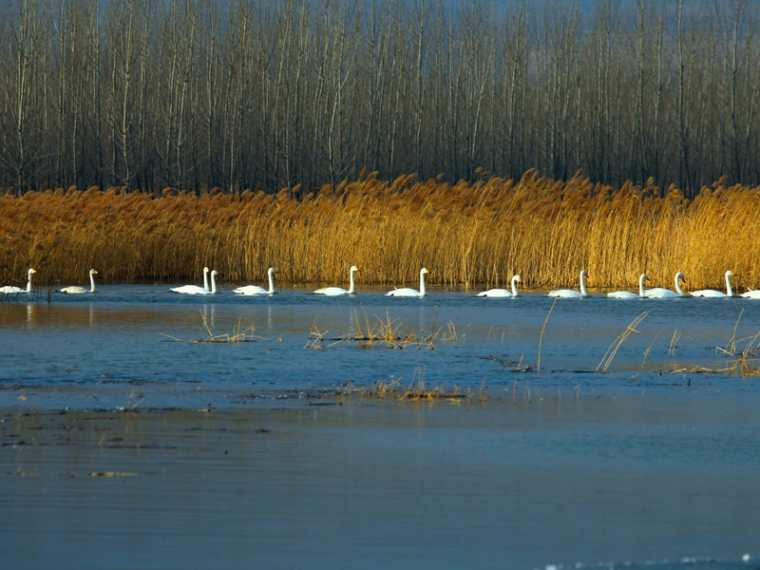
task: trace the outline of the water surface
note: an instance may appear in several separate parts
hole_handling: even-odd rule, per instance
[[[740,349],[760,328],[760,304],[738,299],[613,302],[602,298],[557,302],[544,333],[541,370],[536,371],[539,331],[552,302],[536,294],[512,300],[485,300],[437,290],[424,300],[392,300],[373,292],[346,299],[325,299],[294,289],[269,298],[238,298],[226,292],[209,299],[168,295],[166,286],[102,286],[96,294],[74,297],[40,295],[0,303],[0,520],[0,541],[9,567],[144,568],[548,568],[590,568],[727,569],[759,567],[750,555],[760,552],[760,437],[760,379],[704,370],[728,367],[732,359],[715,351],[728,344],[740,311],[744,312],[735,333]],[[312,330],[337,338],[379,319],[392,319],[400,334],[437,335],[431,346],[396,348],[325,342],[319,350],[307,348]],[[488,396],[458,403],[381,401],[350,395],[379,381],[395,381],[402,387],[418,382]],[[238,326],[255,328],[253,342],[233,344],[182,343],[207,335],[203,321],[219,335]],[[649,315],[620,349],[606,374],[595,370],[612,340],[643,310]]]

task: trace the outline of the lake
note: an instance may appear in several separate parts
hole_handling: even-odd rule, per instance
[[[746,353],[744,375],[731,371],[760,327],[760,303],[744,300],[611,301],[602,297],[557,302],[542,334],[541,365],[537,371],[540,332],[553,301],[537,293],[500,301],[435,290],[426,299],[388,299],[375,290],[351,298],[325,299],[296,288],[266,298],[239,298],[229,293],[197,298],[170,295],[167,286],[103,285],[95,295],[69,297],[43,294],[0,302],[0,476],[2,483],[0,544],[10,567],[145,568],[553,568],[758,568],[760,513],[760,392],[751,346]],[[642,312],[646,316],[605,365],[600,363],[616,337]],[[209,343],[209,332],[236,335],[248,342]],[[424,399],[404,397],[415,390],[458,396]],[[394,339],[366,339],[389,330]],[[397,387],[382,398],[378,385]]]

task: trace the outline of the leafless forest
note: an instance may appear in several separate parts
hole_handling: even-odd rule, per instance
[[[559,180],[581,171],[595,181],[676,183],[690,192],[721,177],[753,185],[760,181],[760,42],[758,36],[759,0],[598,0],[589,6],[573,0],[492,2],[428,0],[108,0],[8,0],[0,6],[0,187],[21,193],[31,189],[99,185],[158,191],[169,186],[188,190],[305,187],[356,177],[363,168],[388,179],[407,172],[453,180],[495,175],[515,178],[531,167]]]

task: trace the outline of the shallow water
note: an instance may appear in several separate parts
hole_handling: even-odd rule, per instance
[[[717,399],[628,396],[573,400],[553,398],[470,407],[351,403],[340,406],[279,410],[89,413],[7,415],[1,424],[0,477],[2,484],[0,530],[8,567],[145,568],[543,568],[554,563],[660,560],[696,556],[723,560],[725,564],[670,563],[657,568],[758,568],[738,562],[743,552],[757,550],[760,501],[757,490],[758,422],[756,403],[723,397]]]
[[[14,402],[20,387],[38,407],[59,406],[64,396],[67,407],[124,406],[138,384],[143,405],[232,405],[240,393],[331,388],[348,382],[360,386],[395,379],[405,385],[421,379],[429,384],[504,392],[524,383],[534,389],[634,391],[653,386],[670,391],[690,382],[699,384],[702,390],[755,392],[754,382],[713,374],[671,374],[670,370],[698,366],[717,368],[729,366],[731,360],[716,354],[715,346],[726,345],[740,310],[745,310],[736,334],[739,339],[760,331],[760,303],[742,300],[611,301],[603,298],[558,301],[545,331],[541,373],[514,373],[515,365],[536,367],[539,331],[552,301],[535,294],[512,300],[483,300],[459,293],[434,293],[425,299],[389,299],[376,292],[345,299],[325,299],[300,291],[287,291],[270,298],[241,298],[228,293],[202,298],[170,295],[166,286],[102,286],[96,294],[77,297],[54,295],[50,304],[43,294],[33,302],[0,302],[0,343],[2,351],[0,406]],[[324,350],[304,349],[314,326],[329,337],[340,337],[353,331],[356,320],[374,325],[389,317],[403,334],[438,334],[433,349],[409,347],[399,351],[378,347],[363,350],[354,343],[324,343]],[[255,328],[255,342],[219,345],[173,342],[171,337],[188,340],[206,337],[203,318],[217,334],[230,333],[238,326]],[[606,375],[594,372],[611,342],[642,310],[650,313],[638,330],[622,346]],[[447,338],[449,322],[455,326],[456,341]],[[679,339],[670,350],[674,331]]]
[[[209,298],[171,296],[164,286],[102,286],[95,295],[22,298],[0,302],[0,513],[0,543],[12,567],[147,568],[299,568],[543,568],[548,567],[695,569],[759,568],[754,559],[740,560],[744,553],[760,553],[760,436],[760,380],[719,373],[672,372],[695,366],[722,368],[731,363],[714,348],[726,345],[742,309],[736,336],[740,349],[760,328],[760,303],[737,299],[616,302],[602,298],[558,301],[545,329],[541,370],[536,372],[539,332],[552,301],[530,294],[514,300],[485,300],[462,294],[435,291],[425,300],[387,299],[376,291],[345,299],[325,299],[294,289],[269,298],[241,298],[225,293]],[[334,397],[336,388],[363,387],[394,379],[488,394],[488,401],[412,403]],[[382,318],[391,318],[402,334],[439,332],[431,347],[361,348],[355,342],[325,343],[320,350],[306,348],[313,327],[334,338]],[[238,325],[256,327],[253,343],[191,344],[205,335],[203,318],[217,334],[230,332]],[[594,371],[611,342],[643,310],[650,314],[621,347],[607,374]]]

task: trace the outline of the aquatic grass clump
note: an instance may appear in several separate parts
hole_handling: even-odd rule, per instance
[[[513,274],[520,273],[528,287],[553,287],[574,284],[580,267],[589,270],[589,287],[628,287],[645,271],[654,283],[668,283],[676,270],[687,273],[691,288],[721,287],[725,270],[732,269],[742,287],[760,287],[760,261],[750,229],[760,224],[760,188],[717,183],[688,200],[677,187],[595,184],[581,175],[560,182],[529,171],[517,180],[494,178],[452,184],[436,179],[421,181],[410,175],[383,182],[374,173],[355,180],[325,185],[317,191],[285,190],[272,194],[252,190],[234,194],[173,192],[160,196],[117,189],[57,192],[52,191],[0,196],[0,282],[12,282],[30,266],[37,268],[40,284],[74,280],[90,267],[97,266],[105,282],[199,279],[204,265],[215,267],[233,282],[265,279],[268,266],[278,265],[284,283],[339,282],[352,264],[362,266],[361,283],[396,284],[413,281],[422,265],[431,269],[430,284],[469,287],[482,283],[489,287],[506,285]]]
[[[459,404],[466,401],[475,402],[484,402],[488,400],[488,396],[483,388],[476,390],[463,390],[456,386],[451,387],[437,386],[428,386],[424,380],[418,378],[406,387],[398,380],[379,381],[372,385],[360,388],[348,387],[339,392],[341,397],[356,397],[366,400],[383,400],[409,402],[425,402],[432,403],[442,401],[455,404]]]
[[[241,319],[238,319],[231,332],[227,333],[217,333],[205,313],[201,312],[200,315],[203,329],[206,334],[204,337],[192,339],[186,339],[163,333],[161,335],[173,342],[179,342],[193,344],[235,344],[251,342],[258,340],[262,340],[262,338],[255,335],[255,326],[251,325],[247,327],[243,327]]]
[[[329,331],[320,330],[317,324],[313,322],[305,348],[319,350],[345,343],[352,343],[360,348],[367,349],[378,347],[393,349],[415,348],[433,350],[437,343],[455,343],[459,341],[460,337],[457,332],[456,325],[450,321],[445,328],[439,328],[428,333],[423,331],[415,332],[404,332],[399,321],[391,318],[387,311],[383,317],[375,316],[371,319],[365,311],[361,316],[358,311],[354,310],[352,316],[352,323],[351,330],[342,335],[332,337],[328,336]]]

